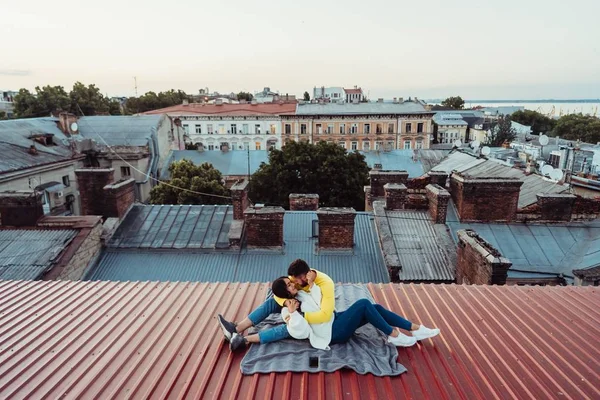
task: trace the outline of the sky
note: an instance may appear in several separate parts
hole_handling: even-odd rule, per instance
[[[0,90],[34,89],[38,85],[61,85],[70,90],[75,81],[94,83],[110,96],[130,96],[135,94],[135,76],[139,94],[173,88],[196,94],[201,87],[222,93],[244,91],[256,92],[267,86],[278,92],[300,95],[316,86],[361,86],[370,98],[417,97],[427,99],[458,95],[468,99],[600,98],[600,0],[525,0],[481,1],[317,0],[247,0],[95,1],[0,0]]]

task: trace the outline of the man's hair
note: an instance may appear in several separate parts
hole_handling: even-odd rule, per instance
[[[272,286],[271,288],[274,295],[280,298],[289,299],[294,297],[289,293],[287,289],[287,285],[284,279],[288,279],[289,278],[285,276],[282,276],[273,281]]]
[[[288,268],[288,275],[291,276],[296,277],[300,275],[308,273],[310,269],[309,265],[304,260],[300,259],[297,259],[291,263]]]

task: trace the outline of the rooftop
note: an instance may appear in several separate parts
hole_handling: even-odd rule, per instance
[[[3,142],[0,142],[0,154],[3,154],[0,158],[0,173],[6,173],[31,168],[38,166],[68,161],[72,158],[68,156],[55,154],[39,151],[34,155],[29,153],[29,146],[34,143],[32,140],[30,145],[26,147]],[[37,148],[43,145],[36,145]],[[5,140],[2,136],[0,140]]]
[[[363,115],[368,114],[372,115],[417,114],[433,114],[432,112],[426,111],[423,105],[417,102],[407,101],[402,103],[375,103],[371,102],[354,104],[350,103],[322,103],[324,104],[314,103],[298,104],[296,115]]]
[[[161,179],[170,179],[169,165],[173,162],[186,159],[197,165],[208,162],[224,176],[243,176],[255,173],[263,162],[268,163],[269,159],[267,150],[244,151],[230,151],[226,152],[220,151],[206,151],[200,152],[193,150],[174,150],[170,155],[161,172]],[[248,161],[250,161],[250,171],[248,171]]]
[[[455,125],[466,126],[469,124],[463,120],[463,115],[455,113],[437,112],[433,117],[433,121],[438,125]]]
[[[284,218],[284,246],[282,250],[237,248],[229,247],[228,234],[232,216],[232,206],[178,206],[158,205],[152,206],[134,205],[117,230],[97,264],[86,278],[90,280],[117,280],[128,281],[137,280],[226,282],[267,282],[282,274],[293,260],[301,258],[339,282],[389,282],[389,277],[378,244],[372,214],[357,212],[355,223],[355,245],[352,251],[325,251],[316,249],[317,238],[312,236],[312,221],[317,219],[316,212],[304,211],[286,212]]]
[[[273,115],[294,114],[296,107],[296,102],[292,103],[265,103],[253,104],[249,103],[241,104],[220,104],[222,105],[200,103],[182,104],[146,112],[145,114],[167,114],[172,116],[181,115],[256,115]]]
[[[149,138],[156,134],[158,128],[163,116],[159,115],[138,115],[136,116],[96,116],[82,117],[78,119],[79,137],[95,140],[97,144],[101,146],[105,145],[105,141],[111,146],[119,145],[128,146],[146,146]]]
[[[408,348],[399,348],[399,360],[409,371],[397,377],[376,377],[343,370],[328,374],[301,373],[242,375],[239,367],[244,353],[230,353],[215,319],[217,312],[237,321],[263,301],[268,289],[267,284],[50,281],[0,281],[1,312],[0,317],[0,392],[8,398],[189,398],[228,398],[372,399],[377,398],[454,399],[547,398],[600,398],[600,334],[599,289],[592,287],[545,287],[369,284],[368,288],[377,302],[411,320],[441,328],[441,335]]]
[[[367,152],[361,151],[360,154],[364,155],[367,165],[372,169],[375,164],[381,164],[383,170],[403,170],[409,172],[409,178],[413,178],[418,177],[424,174],[423,166],[419,158],[415,156],[415,152],[412,150],[393,150],[389,151],[371,151]]]

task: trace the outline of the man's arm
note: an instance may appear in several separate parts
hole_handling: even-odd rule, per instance
[[[332,280],[326,275],[320,272],[317,272],[317,276],[314,283],[321,289],[322,299],[321,297],[320,311],[312,312],[305,312],[304,318],[311,324],[316,324],[328,322],[330,321],[333,315],[335,303],[334,284]]]

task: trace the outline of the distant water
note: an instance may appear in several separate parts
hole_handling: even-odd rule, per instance
[[[580,113],[587,115],[593,115],[600,118],[600,99],[594,99],[590,100],[465,100],[465,108],[470,108],[478,106],[487,107],[520,106],[526,109],[536,111],[546,115],[552,114],[556,117],[562,115]]]

